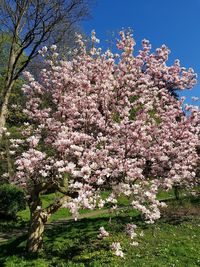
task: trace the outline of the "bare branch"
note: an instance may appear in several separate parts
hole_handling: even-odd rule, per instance
[[[0,0],[0,20],[2,24],[1,30],[8,27],[10,31],[12,29],[11,33],[12,37],[12,43],[10,51],[10,58],[14,62],[9,62],[8,71],[8,77],[10,74],[10,79],[17,79],[21,73],[27,66],[32,59],[37,55],[37,51],[41,46],[45,44],[52,35],[55,29],[59,29],[59,25],[66,31],[80,20],[88,16],[88,5],[87,0],[17,0],[13,1],[9,0]],[[58,32],[54,37],[54,42],[59,43],[63,37],[65,31]],[[27,54],[27,60],[23,63],[20,62],[20,58],[24,53]]]

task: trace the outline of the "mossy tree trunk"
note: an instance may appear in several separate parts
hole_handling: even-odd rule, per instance
[[[35,190],[33,190],[29,200],[28,202],[30,211],[30,222],[28,234],[27,247],[27,251],[32,253],[37,252],[42,249],[43,234],[44,230],[44,225],[47,219],[47,218],[44,217],[42,207],[42,203],[40,197],[40,193]]]
[[[43,210],[42,207],[42,203],[40,198],[39,193],[34,192],[31,197],[29,201],[29,206],[31,215],[30,219],[30,223],[29,227],[27,245],[27,252],[32,253],[36,253],[40,251],[43,247],[43,236],[45,228],[45,224],[52,214],[56,212],[63,204],[70,197],[66,196],[65,196],[56,201]]]
[[[46,221],[47,221],[45,217],[43,217],[43,215],[41,211],[35,211],[32,215],[31,213],[31,218],[28,235],[27,246],[27,251],[33,253],[37,252],[41,250],[43,245],[43,240],[44,226]]]
[[[6,92],[4,96],[5,97],[1,96],[0,113],[0,141],[2,140],[3,132],[3,128],[5,128],[6,124],[6,119],[8,112],[8,105],[11,93],[11,92],[13,85],[14,82],[10,83],[8,86],[7,85],[5,90]]]

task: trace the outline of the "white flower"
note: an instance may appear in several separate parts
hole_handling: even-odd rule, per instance
[[[39,172],[43,177],[47,177],[48,175],[48,173],[46,171],[42,170],[39,171]]]
[[[123,257],[124,257],[124,254],[122,250],[121,246],[119,242],[113,242],[111,246],[111,248],[116,256]]]
[[[57,47],[55,44],[53,45],[49,48],[53,51],[54,51],[58,48]]]
[[[69,167],[69,170],[74,170],[76,166],[73,162],[69,162],[67,166],[68,169]]]
[[[124,255],[123,251],[119,250],[118,249],[115,253],[115,255],[123,258],[124,256]]]
[[[45,46],[41,48],[38,52],[40,55],[45,56],[43,55],[47,52],[48,48]]]
[[[133,224],[127,224],[126,229],[127,234],[129,235],[131,239],[132,239],[138,235],[135,233],[135,228],[136,230],[137,226]]]
[[[139,234],[142,238],[144,236],[144,232],[142,230],[141,233]]]
[[[60,55],[58,53],[53,53],[53,58],[55,59]]]
[[[117,200],[111,192],[110,196],[105,200],[108,202],[115,204],[117,203]]]
[[[102,185],[104,182],[105,181],[101,178],[100,177],[97,181],[97,185]]]
[[[100,234],[97,236],[100,238],[108,237],[109,235],[109,233],[107,232],[103,226],[99,228]]]
[[[9,173],[4,173],[2,176],[2,177],[7,178],[9,177]]]
[[[134,241],[131,243],[129,243],[133,246],[138,246],[140,244],[138,242]]]
[[[42,49],[42,50],[44,53],[47,52],[48,49],[45,45]]]
[[[105,201],[101,199],[100,200],[98,204],[98,207],[101,208],[103,208],[105,203]]]
[[[161,156],[160,159],[162,161],[168,161],[169,160],[168,156]]]
[[[91,169],[87,164],[85,167],[84,165],[81,169],[81,174],[84,175],[90,175],[91,171]]]

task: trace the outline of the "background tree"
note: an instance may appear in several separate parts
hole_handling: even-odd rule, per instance
[[[13,85],[13,89],[10,95],[9,102],[8,101],[9,109],[7,115],[7,126],[13,138],[19,137],[19,129],[27,119],[24,115],[22,111],[25,106],[25,97],[22,91],[21,92],[21,87],[24,81],[23,82],[22,76],[15,81]],[[12,37],[10,34],[2,32],[0,35],[0,94],[2,94],[2,90],[4,89],[4,85],[7,69],[9,58],[9,53],[11,46],[12,41]],[[2,139],[0,145],[0,157],[1,161],[0,170],[0,182],[8,182],[8,178],[13,174],[13,163],[10,157],[9,152],[9,145],[8,138],[5,134]],[[23,62],[26,58],[25,54],[23,53],[20,58],[18,66],[20,66],[20,62]]]
[[[4,128],[8,111],[8,104],[11,92],[14,84],[22,72],[35,57],[37,56],[39,48],[50,40],[52,34],[56,32],[54,35],[54,42],[56,43],[61,41],[67,31],[69,34],[69,29],[81,20],[87,17],[89,13],[89,5],[87,0],[25,0],[27,1],[21,0],[0,0],[0,14],[1,30],[4,32],[8,32],[11,37],[11,44],[9,50],[9,55],[7,68],[4,79],[4,84],[1,91],[0,114],[0,139],[2,138],[3,128]],[[22,61],[20,60],[23,54],[27,55],[26,59]],[[57,31],[59,27],[59,33]]]
[[[62,30],[62,25],[59,25],[57,29],[52,32],[51,36],[47,42],[45,43],[47,47],[50,47],[51,45],[56,43],[56,50],[58,58],[64,60],[68,60],[72,59],[74,49],[78,49],[77,38],[77,34],[80,34],[84,36],[88,41],[88,48],[89,46],[89,37],[85,36],[81,29],[78,25],[71,25],[69,29],[65,29],[65,33],[59,41],[60,42],[56,41],[56,40],[60,34],[60,30],[59,27],[61,27],[61,32]],[[44,57],[40,56],[36,56],[38,57],[33,58],[27,67],[27,70],[31,72],[34,76],[36,79],[40,77],[40,73],[41,71],[45,66]]]

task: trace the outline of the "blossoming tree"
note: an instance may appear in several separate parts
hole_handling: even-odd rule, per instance
[[[179,102],[171,93],[174,89],[182,89],[191,88],[196,82],[196,76],[192,69],[187,70],[181,67],[177,59],[171,67],[166,65],[169,51],[165,45],[151,53],[150,43],[146,40],[142,41],[143,49],[135,56],[133,55],[134,41],[130,33],[119,32],[121,37],[117,44],[120,54],[114,54],[109,50],[103,53],[95,44],[98,40],[93,31],[92,36],[93,44],[91,50],[87,52],[85,41],[78,35],[79,51],[74,51],[73,61],[57,61],[56,45],[51,47],[52,59],[47,61],[38,81],[28,72],[24,73],[29,83],[22,87],[27,97],[26,113],[32,123],[24,125],[23,140],[12,140],[13,149],[24,145],[25,152],[15,154],[17,171],[13,181],[25,189],[31,214],[30,225],[27,247],[29,252],[37,252],[42,246],[42,236],[44,229],[44,225],[48,218],[62,206],[69,208],[73,216],[77,218],[79,208],[95,209],[103,207],[107,201],[117,207],[117,197],[122,193],[133,198],[132,206],[142,212],[147,222],[152,223],[160,217],[159,208],[162,204],[156,198],[159,187],[169,189],[176,183],[193,184],[197,159],[195,147],[198,141],[198,128],[199,113],[197,108],[187,107],[190,111],[189,116],[184,115],[182,98]],[[64,195],[46,208],[43,208],[40,197],[41,193],[52,187]],[[107,190],[111,193],[107,199],[102,199],[101,194],[103,190]],[[46,53],[45,47],[40,53]]]

